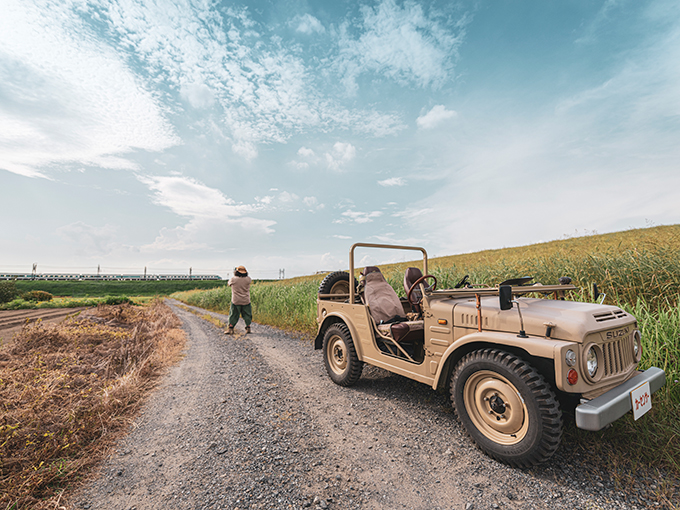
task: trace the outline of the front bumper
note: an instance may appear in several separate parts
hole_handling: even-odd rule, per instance
[[[644,383],[649,382],[652,394],[660,389],[665,383],[665,374],[663,370],[656,367],[652,367],[647,370],[639,373],[627,381],[596,398],[576,407],[575,416],[577,428],[593,431],[600,430],[632,410],[630,392]]]

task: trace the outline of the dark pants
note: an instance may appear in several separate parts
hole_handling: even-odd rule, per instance
[[[229,316],[229,325],[233,327],[238,321],[240,316],[243,317],[246,326],[250,326],[252,319],[252,308],[250,303],[246,305],[236,305],[232,302],[231,304]]]

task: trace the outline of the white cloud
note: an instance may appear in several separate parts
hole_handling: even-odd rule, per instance
[[[325,164],[327,168],[336,171],[340,171],[356,157],[356,148],[350,143],[340,142],[336,142],[331,149],[325,152],[322,157],[317,156],[314,150],[302,146],[297,153],[300,158],[289,162],[288,165],[301,170],[305,170],[314,165]]]
[[[406,185],[406,181],[407,180],[402,177],[394,177],[379,181],[378,182],[379,185],[385,187],[404,186]]]
[[[303,33],[308,35],[314,33],[324,33],[325,29],[321,22],[315,17],[307,13],[301,16],[296,16],[291,22],[297,32]]]
[[[320,267],[322,271],[331,271],[345,269],[347,268],[347,261],[334,256],[329,252],[322,255],[319,260]]]
[[[254,205],[236,204],[233,200],[225,196],[221,191],[207,186],[191,178],[179,176],[138,176],[139,181],[146,185],[154,192],[153,199],[155,204],[167,207],[178,215],[190,218],[197,224],[200,220],[230,223],[234,223],[252,228],[265,233],[271,233],[275,221],[254,218],[248,215],[257,211],[260,206]]]
[[[347,210],[342,213],[342,216],[346,219],[354,222],[360,224],[368,223],[379,217],[383,214],[381,211],[363,212],[351,210]],[[343,220],[340,220],[341,223]]]
[[[247,141],[241,140],[237,140],[232,146],[232,151],[236,154],[241,156],[248,161],[250,161],[256,158],[258,154],[258,151],[254,143]]]
[[[297,151],[298,156],[306,157],[310,158],[315,156],[315,155],[314,151],[303,146]]]
[[[394,0],[384,0],[374,8],[365,5],[361,7],[362,18],[359,23],[360,35],[356,38],[350,33],[352,29],[348,22],[340,26],[340,58],[338,62],[338,68],[342,74],[344,84],[349,92],[356,92],[357,88],[356,80],[359,75],[366,72],[374,72],[403,83],[425,87],[429,86],[438,87],[450,78],[464,35],[465,18],[456,25],[459,31],[457,35],[439,22],[440,15],[432,9],[428,15],[418,3],[406,2],[401,6]]]
[[[52,3],[48,6],[35,3],[10,1],[3,4],[0,20],[0,97],[4,98],[0,104],[0,168],[26,176],[44,176],[46,167],[73,164],[129,169],[136,168],[136,164],[120,155],[136,150],[161,151],[179,143],[172,127],[165,118],[158,100],[147,90],[120,55],[97,39],[79,16],[73,16],[68,4]]]
[[[102,227],[98,227],[79,221],[57,228],[56,233],[69,242],[72,246],[77,246],[80,255],[89,256],[109,255],[117,245],[115,240],[118,229],[116,226],[107,224]]]
[[[587,44],[594,43],[597,39],[598,33],[608,21],[609,13],[614,9],[623,3],[619,0],[605,0],[600,10],[595,17],[586,24],[582,35],[574,42],[578,44]]]
[[[325,93],[317,78],[327,72],[328,62],[305,61],[299,53],[268,33],[269,28],[253,21],[246,9],[220,8],[210,2],[114,2],[102,6],[96,3],[10,0],[4,4],[0,24],[0,98],[0,167],[25,176],[47,177],[50,167],[72,165],[139,170],[138,164],[125,155],[138,151],[162,151],[182,143],[166,115],[183,113],[175,94],[196,109],[205,110],[207,126],[221,141],[230,143],[234,153],[249,161],[258,157],[258,145],[265,143],[285,143],[293,134],[315,129],[327,130],[342,129],[380,137],[394,134],[406,128],[399,113],[385,113],[370,109],[345,108]],[[299,30],[323,33],[323,25],[310,14],[299,18]],[[300,161],[299,168],[309,167]]]
[[[155,192],[153,197],[154,203],[167,207],[177,214],[185,217],[212,218],[237,217],[253,210],[251,206],[236,205],[234,201],[228,198],[219,190],[206,186],[191,178],[179,176],[138,176],[139,180]]]
[[[112,4],[107,11],[108,22],[157,80],[179,90],[198,108],[215,102],[214,108],[223,111],[222,121],[229,131],[235,153],[249,160],[258,156],[257,145],[264,143],[283,143],[293,134],[313,128],[330,129],[337,127],[383,136],[405,128],[398,115],[369,110],[348,109],[340,106],[334,98],[328,97],[316,84],[325,64],[306,63],[298,52],[284,45],[282,40],[267,33],[268,28],[253,21],[247,10],[230,8],[218,11],[212,3],[173,4],[144,2]],[[300,17],[297,28],[319,32],[324,28],[316,18],[309,15]]]
[[[195,238],[198,233],[203,227],[196,225],[193,221],[185,226],[180,226],[173,228],[169,228],[163,227],[153,243],[148,244],[142,247],[141,252],[171,251],[191,251],[206,250],[212,248],[207,242],[198,242]]]
[[[184,98],[188,100],[191,105],[195,108],[207,108],[213,105],[215,101],[215,97],[213,91],[208,86],[203,83],[188,83],[181,86],[181,93]]]
[[[445,121],[456,117],[458,112],[451,110],[447,110],[444,105],[437,105],[424,115],[418,117],[416,120],[418,127],[422,129],[431,129]]]
[[[304,197],[303,199],[303,203],[311,210],[319,210],[324,209],[325,205],[321,203],[319,203],[318,199],[314,196],[310,196],[308,197]]]
[[[351,143],[336,142],[333,147],[332,151],[325,153],[325,158],[328,168],[336,171],[341,169],[355,158],[356,154],[356,149]]]
[[[287,191],[282,191],[277,199],[284,204],[291,204],[298,201],[299,197],[295,194]]]
[[[141,247],[142,252],[175,251],[223,251],[233,248],[234,239],[242,239],[246,236],[253,241],[258,236],[274,233],[275,221],[253,217],[253,214],[263,210],[272,203],[273,197],[256,198],[256,205],[239,204],[224,195],[221,191],[207,186],[191,178],[180,176],[138,176],[139,180],[146,185],[154,192],[152,200],[155,204],[169,208],[173,213],[189,219],[187,223],[173,228],[163,227],[154,241]],[[285,197],[295,197],[289,194]]]

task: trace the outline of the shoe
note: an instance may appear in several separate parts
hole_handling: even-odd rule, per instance
[[[251,329],[250,326],[246,326],[245,328],[246,334],[250,334],[251,333]]]
[[[231,335],[235,334],[234,333],[234,327],[230,325],[229,325],[227,329],[226,334]]]

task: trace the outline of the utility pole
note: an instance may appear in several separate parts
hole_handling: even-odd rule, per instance
[[[100,276],[100,265],[98,264],[97,272],[97,276]]]
[[[189,272],[189,277],[191,280],[192,276],[192,267],[190,267]]]
[[[37,271],[37,263],[33,263],[32,268],[32,279],[35,279]]]
[[[285,279],[285,268],[281,269],[279,269],[279,279]]]
[[[144,270],[144,280],[148,279],[147,278],[147,268],[145,265]]]

